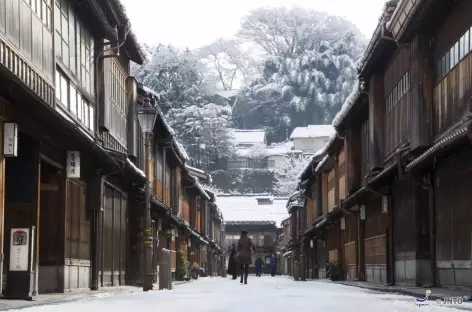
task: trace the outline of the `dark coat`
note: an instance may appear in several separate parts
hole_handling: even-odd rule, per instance
[[[247,236],[239,239],[238,244],[238,249],[237,262],[240,264],[248,264],[246,265],[252,264],[252,262],[251,251],[255,251],[255,247],[251,239]]]
[[[255,264],[256,268],[261,268],[263,266],[264,262],[260,257],[256,259]]]
[[[227,273],[231,275],[236,275],[238,271],[236,258],[237,252],[236,248],[232,248],[230,252],[230,254],[228,264],[228,271]]]

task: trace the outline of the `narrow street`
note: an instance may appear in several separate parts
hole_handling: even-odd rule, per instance
[[[141,292],[120,295],[98,299],[83,300],[57,305],[47,305],[30,308],[23,310],[29,312],[57,312],[61,311],[76,312],[95,312],[112,311],[117,312],[138,311],[160,311],[171,312],[176,311],[208,312],[265,311],[275,312],[280,311],[327,311],[331,312],[378,311],[386,312],[407,311],[418,309],[413,307],[414,298],[400,295],[378,293],[358,288],[345,286],[322,281],[295,282],[287,277],[276,277],[264,276],[260,278],[250,276],[248,285],[243,285],[228,278],[204,278],[194,282],[177,286],[171,291],[154,291],[145,293]],[[429,306],[420,308],[425,311],[457,311],[459,310],[438,306],[433,301]],[[469,310],[469,304],[464,304],[458,308]]]

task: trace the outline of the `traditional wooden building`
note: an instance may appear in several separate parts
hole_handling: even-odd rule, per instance
[[[300,194],[308,198],[304,205],[307,225],[315,218],[313,225],[305,234],[326,246],[328,259],[337,258],[344,266],[346,277],[386,284],[399,284],[457,286],[471,286],[469,277],[471,269],[470,242],[470,214],[464,212],[468,204],[467,169],[470,146],[470,78],[471,24],[465,14],[470,8],[470,2],[403,0],[389,1],[359,67],[359,81],[332,123],[339,135],[318,154],[326,157],[320,162],[316,156],[303,174],[299,188]],[[323,218],[313,216],[317,202],[329,212],[334,205],[340,212],[338,239],[332,228],[320,231],[326,223]],[[315,266],[321,278],[322,263],[318,260]]]
[[[0,2],[0,9],[6,16],[0,22],[0,66],[2,118],[2,138],[8,137],[8,147],[2,154],[1,184],[5,189],[0,218],[5,225],[1,241],[5,260],[2,265],[6,296],[26,298],[41,292],[52,292],[96,288],[100,285],[120,285],[125,283],[127,191],[123,191],[125,164],[114,157],[115,153],[127,154],[126,128],[128,104],[126,94],[130,60],[140,64],[143,60],[141,51],[129,27],[129,22],[118,2],[99,3],[93,0],[78,3],[73,1],[16,1]],[[10,262],[10,240],[21,234],[27,237],[26,244],[32,247],[32,266]],[[121,178],[109,173],[121,170]],[[112,250],[104,251],[103,246],[111,246]],[[19,229],[11,237],[12,229]],[[34,275],[34,279],[29,278],[30,273]]]

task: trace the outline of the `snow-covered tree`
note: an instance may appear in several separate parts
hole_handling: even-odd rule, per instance
[[[154,47],[144,46],[148,54],[146,62],[140,66],[133,66],[132,73],[140,83],[155,91],[159,96],[159,104],[164,113],[173,108],[182,108],[192,105],[197,104],[207,92],[206,74],[205,69],[200,63],[197,57],[189,50],[181,50],[171,46],[165,46],[161,44]]]
[[[267,147],[266,145],[262,143],[258,143],[251,147],[249,149],[248,157],[252,160],[253,164],[253,166],[257,168],[260,163],[266,158],[267,154]]]
[[[203,65],[208,69],[207,76],[209,81],[214,81],[218,89],[227,90],[232,90],[240,86],[248,84],[259,71],[261,69],[260,64],[261,59],[251,45],[239,39],[224,39],[220,38],[213,42],[198,49],[196,53]]]
[[[303,171],[309,163],[311,159],[310,157],[300,156],[287,156],[282,162],[279,168],[275,169],[274,171],[276,179],[277,179],[275,192],[281,196],[287,196],[293,193],[296,189],[298,182],[298,177],[299,173]]]
[[[356,79],[355,61],[359,59],[365,43],[364,38],[356,26],[344,18],[333,16],[308,9],[296,8],[261,8],[253,11],[243,19],[239,36],[256,44],[266,51],[268,55],[263,63],[262,75],[253,80],[246,92],[250,105],[246,109],[245,114],[257,115],[266,127],[270,141],[282,141],[294,127],[312,124],[322,124],[330,122],[350,92]],[[236,121],[240,119],[241,112],[239,107]]]
[[[211,171],[216,169],[221,159],[230,155],[230,143],[229,131],[231,119],[231,108],[228,106],[222,106],[211,103],[203,103],[200,105],[193,105],[183,108],[174,108],[169,110],[167,116],[169,124],[175,129],[179,129],[176,132],[177,138],[186,146],[191,158],[191,163],[203,169]]]

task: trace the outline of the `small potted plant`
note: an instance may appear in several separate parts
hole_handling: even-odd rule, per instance
[[[328,262],[328,274],[331,280],[334,281],[339,281],[343,280],[344,276],[343,269],[341,263],[338,261],[337,261],[332,260]]]

